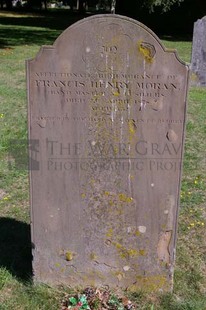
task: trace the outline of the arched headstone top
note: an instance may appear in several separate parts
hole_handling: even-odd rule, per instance
[[[111,287],[132,290],[143,289],[153,291],[171,290],[175,251],[177,220],[183,152],[188,72],[188,67],[178,59],[176,52],[166,50],[153,32],[142,24],[126,17],[115,15],[96,15],[78,22],[67,29],[58,37],[53,46],[42,47],[36,58],[27,62],[27,77],[29,108],[29,138],[37,144],[30,151],[30,164],[33,252],[34,260],[33,264],[35,277],[45,282],[84,286],[96,286],[107,285]],[[34,149],[38,150],[34,159]]]
[[[92,55],[92,48],[96,48],[95,53],[99,48],[101,54],[101,47],[97,45],[99,43],[100,45],[104,42],[114,44],[114,42],[122,47],[124,44],[128,46],[128,51],[130,48],[130,57],[133,50],[137,57],[138,51],[144,55],[146,61],[153,58],[156,51],[160,52],[161,50],[173,56],[185,67],[185,63],[178,57],[176,50],[168,49],[164,46],[156,34],[150,29],[142,23],[127,17],[119,15],[104,14],[102,15],[96,15],[86,18],[75,23],[66,29],[56,40],[52,46],[43,46],[37,57],[41,57],[41,54],[51,49],[59,49],[60,54],[65,53],[65,49],[72,52],[72,46],[74,43],[74,38],[76,37],[75,43],[78,44],[82,51]],[[64,46],[62,46],[62,42],[66,42]],[[149,42],[145,42],[146,38]],[[77,58],[80,55],[76,54]],[[95,41],[96,45],[93,45]],[[163,55],[167,55],[164,52]]]

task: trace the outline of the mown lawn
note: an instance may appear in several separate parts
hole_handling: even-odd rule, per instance
[[[35,56],[41,45],[52,44],[62,30],[79,18],[78,16],[70,16],[65,13],[61,15],[55,14],[49,15],[23,14],[0,12],[0,63],[1,67],[0,74],[0,309],[48,309],[61,310],[61,301],[67,288],[53,288],[40,284],[33,284],[31,278],[32,272],[31,263],[29,217],[28,176],[25,170],[10,169],[10,161],[11,139],[27,139],[27,111],[25,73],[25,60]],[[186,140],[179,223],[179,234],[177,246],[177,257],[174,281],[174,293],[161,295],[138,292],[129,297],[137,304],[136,309],[161,310],[206,310],[206,207],[205,198],[206,160],[205,156],[206,144],[206,89],[200,88],[191,88],[189,94]],[[167,48],[176,48],[181,58],[189,63],[191,55],[191,41],[181,41],[171,37],[167,38],[163,37],[163,42]]]

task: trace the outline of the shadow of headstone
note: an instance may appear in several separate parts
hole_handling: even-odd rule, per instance
[[[20,280],[27,280],[31,277],[32,273],[32,267],[31,262],[32,258],[31,251],[30,226],[23,222],[18,221],[14,219],[8,218],[2,217],[4,218],[0,218],[0,267],[4,267]]]

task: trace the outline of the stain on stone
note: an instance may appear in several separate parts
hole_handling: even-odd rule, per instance
[[[72,261],[74,257],[74,253],[70,251],[66,251],[65,256],[66,260],[68,261]]]
[[[123,202],[131,203],[133,200],[133,198],[128,196],[123,193],[119,193],[118,196],[120,201]]]
[[[112,244],[111,240],[106,240],[105,243],[108,247],[109,246]]]
[[[113,90],[113,95],[116,96],[120,96],[120,91],[118,90],[114,91]]]
[[[112,244],[114,245],[116,249],[119,254],[119,255],[122,259],[126,259],[133,258],[138,256],[138,250],[130,248],[129,249],[124,246],[121,244],[117,242],[113,242]]]
[[[151,100],[151,107],[154,111],[158,111],[162,110],[163,106],[163,102],[160,98],[158,99]]]
[[[172,195],[168,195],[166,198],[164,212],[165,219],[164,220],[165,226],[165,230],[167,231],[171,231],[173,228],[174,215],[175,201],[175,197]]]
[[[139,252],[140,257],[141,256],[145,256],[146,255],[146,251],[144,249],[140,249]]]
[[[140,236],[142,234],[138,231],[140,230],[136,230],[135,232],[135,236]]]
[[[170,257],[169,246],[171,241],[173,228],[174,215],[175,201],[175,197],[172,195],[167,195],[165,199],[162,201],[163,215],[163,224],[161,227],[162,230],[160,234],[158,243],[157,247],[157,251],[158,259],[167,265],[171,264],[170,263]]]
[[[45,128],[46,127],[46,123],[47,123],[46,119],[41,119],[37,121],[37,123],[41,128]]]
[[[117,276],[117,278],[119,282],[123,280],[125,277],[125,273],[120,271],[115,271],[117,272],[113,272],[113,274],[116,278]]]
[[[168,281],[166,276],[163,274],[162,276],[161,274],[159,275],[137,276],[136,282],[135,282],[130,286],[127,288],[130,292],[134,292],[141,288],[142,291],[146,291],[149,292],[149,291],[153,292],[157,292],[162,291],[162,289],[168,286],[169,287]]]
[[[151,63],[153,60],[156,53],[155,47],[151,44],[146,42],[140,41],[138,43],[138,49],[140,52],[144,57],[147,62]]]
[[[113,236],[113,229],[111,228],[109,228],[106,234],[107,237],[110,238]]]
[[[61,264],[59,263],[55,263],[55,267],[58,268],[62,267],[61,266]]]
[[[158,258],[159,260],[167,265],[171,264],[170,263],[170,258],[169,247],[172,235],[172,231],[164,231],[166,232],[161,232],[159,239],[159,241],[157,247],[157,252]]]
[[[170,129],[169,129],[166,135],[167,139],[171,142],[176,142],[178,140],[178,136],[175,132],[174,130]]]
[[[144,234],[146,231],[146,226],[139,226],[138,229],[140,233]]]
[[[92,252],[91,254],[90,252],[90,259],[93,260],[97,260],[97,256],[96,253]]]
[[[190,84],[193,85],[197,85],[197,84],[199,80],[198,73],[194,72],[191,71],[190,74]]]
[[[135,121],[132,119],[131,118],[128,122],[129,136],[129,138],[130,142],[133,138],[136,132],[137,127],[136,126]]]

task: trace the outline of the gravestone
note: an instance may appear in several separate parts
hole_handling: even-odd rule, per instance
[[[154,291],[171,290],[175,255],[178,210],[182,163],[185,120],[188,67],[179,60],[175,51],[167,51],[153,32],[142,24],[126,17],[115,15],[98,15],[79,21],[67,29],[58,37],[53,46],[43,46],[35,59],[27,61],[27,74],[29,109],[29,133],[30,145],[35,142],[35,148],[30,148],[31,163],[35,161],[37,169],[30,167],[32,234],[34,275],[37,280],[49,283],[64,283],[68,285],[89,286],[108,285],[113,288],[139,289]]]
[[[191,85],[198,86],[206,86],[206,34],[205,36],[206,30],[206,16],[201,19],[197,20],[194,24],[193,37],[192,56],[191,65],[191,77],[190,79]]]

